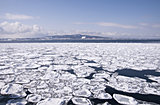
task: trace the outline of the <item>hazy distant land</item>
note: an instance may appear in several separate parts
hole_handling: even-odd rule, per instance
[[[46,42],[51,43],[66,43],[64,42],[71,43],[160,43],[160,39],[143,39],[145,38],[141,39],[135,38],[134,39],[128,38],[114,38],[108,37],[96,36],[86,35],[76,34],[74,35],[60,35],[50,36],[34,38],[2,38],[0,39],[0,43],[42,43]]]

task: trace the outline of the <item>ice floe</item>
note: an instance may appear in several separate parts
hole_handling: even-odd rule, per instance
[[[106,86],[102,85],[95,85],[91,87],[90,91],[93,93],[95,94],[93,95],[99,95],[100,93],[105,91]]]
[[[54,98],[56,97],[52,97],[52,94],[48,92],[49,93],[45,92],[43,93],[38,93],[40,94],[42,99]]]
[[[80,89],[73,92],[74,97],[75,96],[90,97],[91,96],[91,92],[87,89]]]
[[[29,75],[25,75],[21,74],[21,75],[16,76],[15,82],[18,83],[22,84],[26,84],[30,82],[30,80]]]
[[[33,87],[34,88],[28,88],[28,91],[31,93],[36,93],[37,91],[37,89]]]
[[[142,95],[147,94],[159,96],[160,94],[160,80],[159,76],[160,68],[159,64],[160,60],[160,44],[127,44],[123,43],[119,44],[108,43],[94,44],[93,43],[87,44],[77,43],[73,44],[65,43],[44,43],[38,44],[28,43],[30,44],[24,43],[26,44],[0,44],[0,90],[1,92],[0,97],[0,101],[4,99],[8,101],[8,105],[25,104],[30,102],[39,105],[45,105],[45,103],[52,105],[55,104],[60,105],[71,101],[75,104],[80,105],[91,105],[90,99],[94,101],[94,99],[103,100],[109,100],[104,105],[110,104],[110,100],[113,100],[113,98],[120,104],[134,104],[139,103],[131,97],[117,94],[114,94],[113,97],[108,93],[106,93],[106,86],[112,87],[117,91],[125,92],[131,94],[137,93]],[[145,78],[140,77],[128,77],[122,74],[117,74],[118,70],[123,70],[125,69],[133,69],[133,71],[144,72],[150,69],[150,72],[154,71],[154,73],[149,74],[142,76]],[[103,105],[103,103],[99,103],[97,104]]]
[[[112,96],[108,93],[100,92],[102,93],[100,93],[96,95],[94,95],[95,98],[102,99],[112,99]]]
[[[3,65],[1,67],[0,65],[0,70],[9,69],[11,67]]]
[[[41,95],[35,94],[29,94],[26,98],[26,99],[28,102],[32,102],[35,103],[40,101],[41,99]]]
[[[37,103],[36,105],[65,105],[65,101],[63,99],[57,98],[50,98],[43,100]]]
[[[78,66],[74,66],[73,68],[75,73],[77,77],[86,77],[90,75],[92,73],[96,71],[92,68],[87,66],[79,65]]]
[[[139,103],[132,97],[119,94],[113,94],[113,97],[118,103],[126,105],[137,105]]]
[[[106,79],[110,78],[110,73],[106,72],[99,72],[101,73],[97,73],[92,76],[97,79],[101,79],[105,78]]]
[[[66,65],[54,65],[53,68],[55,70],[69,70],[70,68],[70,66]]]
[[[23,86],[18,84],[6,84],[8,85],[3,86],[1,90],[1,94],[4,95],[12,95],[10,96],[14,98],[21,97],[25,97],[26,95],[26,94],[23,89]]]
[[[112,87],[118,90],[131,93],[141,93],[142,87],[147,86],[148,85],[146,81],[146,80],[138,78],[135,78],[123,76],[117,75],[119,76],[113,77],[112,76],[109,80],[109,84],[107,84],[107,85]]]
[[[85,98],[78,97],[74,97],[73,96],[72,101],[75,105],[92,105],[89,99]]]
[[[149,77],[148,75],[149,79],[157,82],[160,83],[160,77],[158,76],[153,76],[149,75]]]
[[[111,105],[107,102],[106,102],[101,105]]]
[[[0,90],[5,84],[5,83],[1,81],[0,82]]]
[[[91,66],[96,67],[100,67],[100,65],[96,63],[84,63],[85,66]]]
[[[4,70],[0,70],[0,75],[7,74],[14,74],[14,70],[12,69],[2,69]]]
[[[48,86],[46,82],[44,81],[40,81],[40,82],[37,86],[37,88],[47,88]]]
[[[6,83],[9,83],[14,81],[15,79],[15,75],[2,75],[5,77],[3,81]],[[3,77],[2,76],[2,78],[3,78]]]

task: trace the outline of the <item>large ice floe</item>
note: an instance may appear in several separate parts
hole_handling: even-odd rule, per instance
[[[144,103],[147,104],[160,104],[159,99],[160,101],[160,44],[124,43],[84,43],[86,44],[78,43],[26,43],[16,44],[18,43],[11,44],[7,43],[3,44],[1,42],[0,47],[0,105],[69,105],[111,105],[118,104],[135,105]]]
[[[26,96],[26,94],[23,89],[23,86],[18,84],[8,84],[4,86],[3,86],[1,90],[1,94],[4,95],[11,95],[12,98],[16,98],[21,97],[21,98]]]
[[[109,81],[108,85],[118,90],[130,93],[142,93],[142,90],[144,86],[148,85],[146,81],[143,79],[138,78],[134,78],[123,76],[119,76],[119,75],[115,77],[112,76],[109,80]]]
[[[127,96],[119,94],[113,94],[113,97],[118,103],[126,105],[137,105],[138,103],[134,98]]]

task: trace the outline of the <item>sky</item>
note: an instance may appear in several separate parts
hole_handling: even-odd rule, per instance
[[[124,38],[160,38],[160,0],[0,0],[0,38],[9,38],[9,37],[13,38],[34,37],[41,37],[50,35],[79,34],[93,35],[109,37]]]

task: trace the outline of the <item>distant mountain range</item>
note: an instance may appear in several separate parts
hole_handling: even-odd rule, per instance
[[[116,43],[114,42],[119,43],[131,43],[129,42],[138,43],[160,43],[160,39],[121,39],[117,38],[119,39],[108,37],[97,36],[87,35],[76,34],[72,35],[60,35],[48,36],[36,38],[0,38],[0,43],[30,43],[34,42],[36,43],[47,42],[51,43],[58,42],[76,42],[91,43],[106,43],[111,42]]]
[[[50,40],[92,40],[107,39],[111,39],[109,37],[95,36],[87,35],[76,34],[72,35],[59,35],[49,36],[34,38],[1,38],[0,41],[33,41],[34,39],[34,41],[47,40],[45,41]]]
[[[96,36],[86,35],[77,34],[73,35],[58,35],[52,36],[48,36],[45,38],[54,39],[109,39],[109,37]]]

